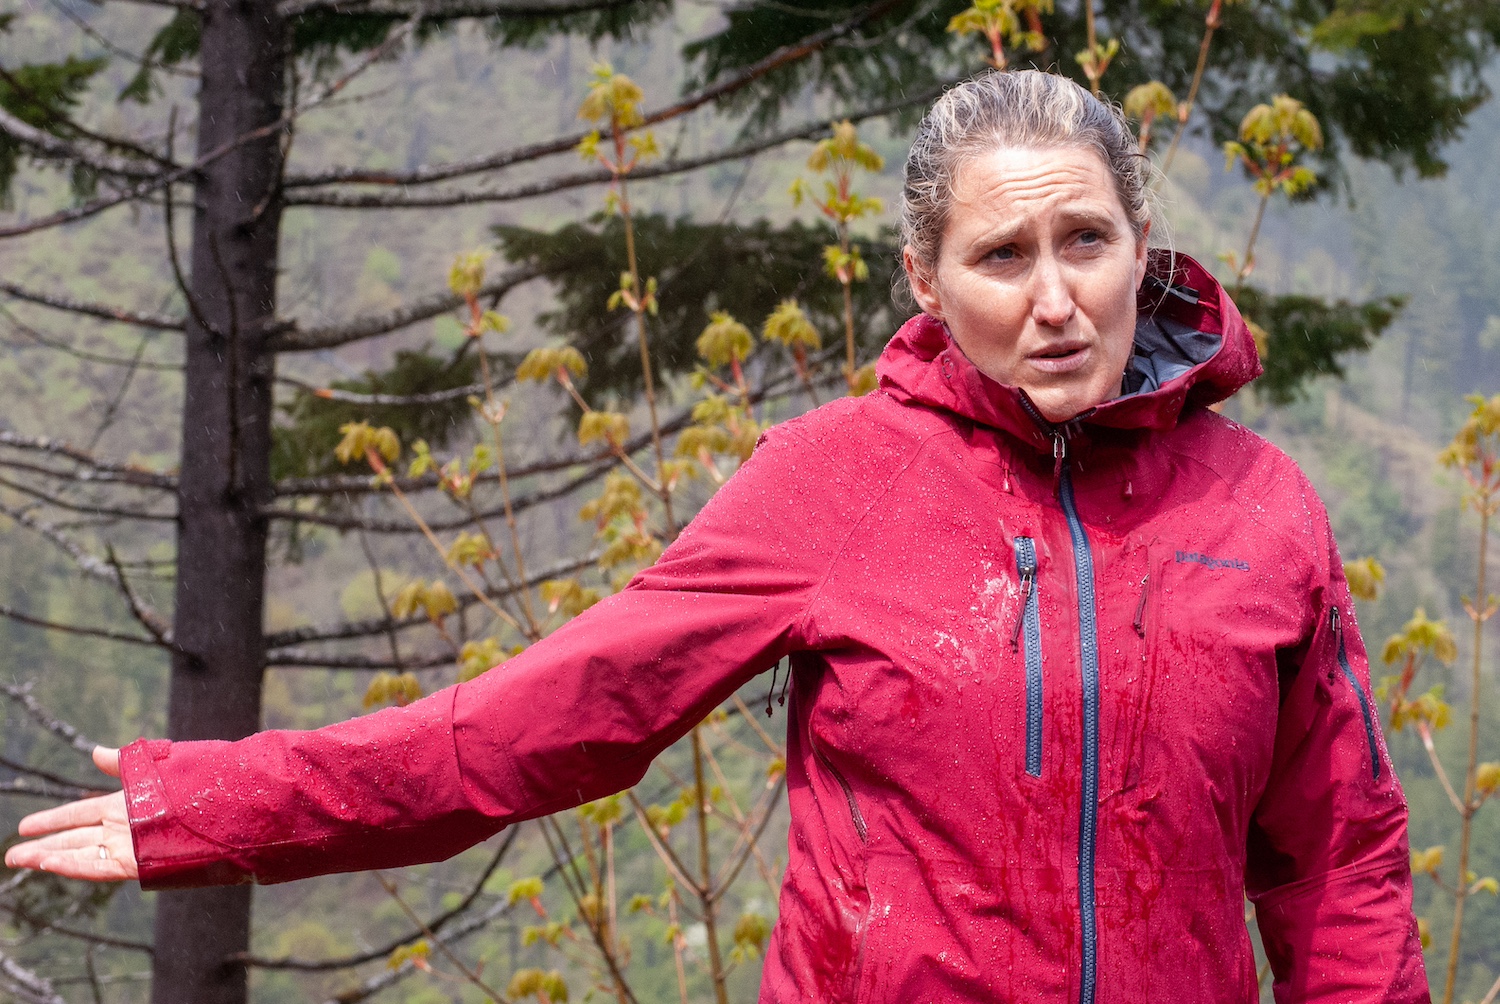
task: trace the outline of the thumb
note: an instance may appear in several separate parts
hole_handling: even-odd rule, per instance
[[[98,769],[109,776],[117,778],[121,776],[120,761],[120,753],[118,749],[100,746],[96,746],[92,753],[92,759]]]

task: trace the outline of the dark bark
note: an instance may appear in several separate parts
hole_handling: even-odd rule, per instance
[[[267,522],[261,510],[272,498],[269,464],[274,360],[265,343],[274,318],[279,226],[280,136],[270,129],[268,135],[238,145],[203,168],[195,184],[185,361],[185,388],[179,492],[178,566],[168,732],[174,740],[241,738],[259,728],[265,655],[263,607]],[[202,8],[201,86],[198,114],[198,148],[200,155],[277,121],[282,113],[285,28],[272,0],[214,0]],[[248,998],[245,969],[225,960],[249,950],[250,887],[164,892],[157,900],[153,993],[154,1004],[242,1004]]]

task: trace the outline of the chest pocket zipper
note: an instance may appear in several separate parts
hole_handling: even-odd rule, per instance
[[[1034,540],[1028,537],[1016,537],[1015,544],[1017,566],[1022,588],[1022,609],[1013,631],[1012,650],[1016,649],[1024,631],[1026,682],[1026,772],[1033,777],[1040,777],[1042,764],[1043,686],[1039,604],[1037,581],[1038,564]]]
[[[1337,660],[1343,675],[1358,698],[1366,735],[1371,762],[1373,778],[1378,781],[1380,776],[1380,763],[1374,721],[1369,699],[1359,684],[1348,659],[1342,627],[1339,608],[1335,605],[1330,612],[1330,624],[1335,636]]]

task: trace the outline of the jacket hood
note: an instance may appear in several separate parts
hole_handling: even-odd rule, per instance
[[[1122,396],[1106,402],[1073,420],[1082,424],[1124,429],[1166,430],[1173,427],[1186,404],[1208,405],[1226,399],[1263,371],[1251,332],[1221,284],[1193,259],[1157,248],[1148,252],[1147,274],[1137,295],[1137,319],[1133,354],[1127,366]],[[952,412],[978,423],[1002,429],[1045,450],[1051,450],[1051,438],[1029,411],[1021,389],[1000,383],[981,373],[956,344],[944,323],[922,313],[906,322],[885,349],[876,367],[882,388],[896,397]]]

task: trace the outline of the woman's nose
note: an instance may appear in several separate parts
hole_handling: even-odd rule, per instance
[[[1032,304],[1032,319],[1039,325],[1057,328],[1063,327],[1073,316],[1076,306],[1064,274],[1057,262],[1045,258],[1038,262],[1033,272],[1031,296]]]

